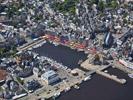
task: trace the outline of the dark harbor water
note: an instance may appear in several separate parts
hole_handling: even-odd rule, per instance
[[[84,52],[77,52],[77,50],[72,50],[69,48],[64,46],[58,45],[60,46],[54,46],[54,45],[47,42],[48,43],[46,43],[41,47],[35,49],[33,50],[41,55],[46,56],[55,60],[60,63],[61,63],[66,66],[70,67],[72,69],[79,66],[78,65],[79,60],[82,60],[80,59],[85,60],[87,57],[86,53],[85,55]]]
[[[133,79],[129,78],[126,74],[121,71],[117,69],[109,68],[108,70],[110,74],[112,74],[116,75],[120,78],[125,78],[127,81],[128,82],[124,85],[122,85],[114,81],[108,79],[96,74],[93,77],[92,75],[92,79],[86,82],[84,82],[80,85],[80,89],[79,90],[73,89],[70,91],[66,93],[64,93],[56,100],[133,100]],[[41,47],[34,50],[39,53],[41,55],[47,56],[54,59],[55,60],[62,63],[67,66],[71,68],[77,67],[79,65],[77,64],[80,59],[86,59],[87,55],[86,55],[82,52],[74,52],[77,50],[72,50],[68,48],[63,46],[59,46],[55,47],[54,45],[47,43]]]

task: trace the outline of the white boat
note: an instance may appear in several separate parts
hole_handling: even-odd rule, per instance
[[[68,86],[65,90],[66,93],[68,91],[72,88],[69,87]]]
[[[27,91],[30,93],[31,93],[35,92],[32,90]]]
[[[19,51],[18,53],[17,51],[17,54],[21,54],[22,52],[23,51]]]
[[[42,42],[38,44],[40,48],[44,43],[45,42],[43,42]]]
[[[128,74],[129,77],[132,78],[133,78],[133,72],[132,74]]]
[[[52,43],[56,46],[60,45],[58,44],[60,43],[54,42]]]
[[[86,77],[85,76],[84,81],[87,81],[91,79],[91,76],[90,75]]]
[[[60,92],[58,92],[54,94],[55,99],[56,98],[60,96]]]
[[[84,60],[79,60],[78,62],[79,66],[83,61]]]
[[[109,71],[106,70],[103,72],[107,73]]]
[[[35,41],[39,39],[40,38],[34,38],[36,39],[32,39]]]
[[[45,42],[47,41],[43,41],[43,44],[47,43]]]
[[[84,51],[85,55],[86,54],[90,53],[88,51]]]
[[[39,44],[38,44],[34,46],[32,47],[34,48],[38,48],[39,46]]]
[[[81,88],[77,85],[74,85],[75,90],[76,89],[80,89]]]
[[[76,50],[80,52],[81,51],[85,51],[82,49],[78,49]]]
[[[14,100],[18,99],[27,95],[27,93],[23,93],[23,94],[13,96],[12,100],[13,99]]]
[[[52,41],[48,41],[51,43],[52,43]]]
[[[28,50],[32,50],[32,48],[28,48]]]

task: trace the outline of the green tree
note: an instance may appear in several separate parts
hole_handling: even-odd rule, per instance
[[[20,77],[16,77],[17,81],[21,84],[23,85],[24,83],[24,79],[23,81]]]
[[[115,9],[117,6],[118,8],[118,4],[117,0],[112,0],[111,3],[111,7]]]
[[[5,48],[0,48],[0,57],[3,57],[5,50]]]
[[[56,3],[52,6],[57,10],[58,10],[63,13],[66,14],[67,13],[71,14],[75,14],[76,10],[76,3],[80,0],[66,0],[62,3]]]
[[[90,2],[92,4],[97,4],[98,2],[98,0],[88,0],[88,2]]]
[[[100,0],[98,4],[98,8],[102,11],[104,10],[105,6],[105,2],[101,0]]]

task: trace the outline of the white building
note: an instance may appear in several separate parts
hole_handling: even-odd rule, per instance
[[[55,82],[59,81],[60,78],[59,77],[56,73],[55,71],[51,70],[49,71],[48,71],[41,75],[41,79],[45,81],[48,85],[51,84],[55,83]]]

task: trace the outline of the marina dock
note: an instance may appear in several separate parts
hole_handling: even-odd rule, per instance
[[[116,77],[118,76],[112,75],[111,75],[108,73],[103,72],[103,70],[108,69],[106,68],[112,67],[112,64],[106,65],[108,66],[105,66],[101,65],[103,66],[98,65],[94,65],[89,63],[90,59],[89,61],[89,58],[81,64],[81,68],[82,67],[88,70],[89,71],[85,74],[89,75],[95,73],[96,73],[103,76],[107,78],[115,81],[121,84],[125,84],[126,82],[126,80],[124,79],[120,79]],[[121,68],[121,67],[120,66],[120,68]]]
[[[121,84],[125,84],[126,82],[126,80],[124,79],[120,79],[116,77],[118,76],[112,75],[111,75],[107,73],[100,71],[96,71],[96,73],[103,76],[107,78],[115,81]]]
[[[18,51],[24,51],[30,48],[34,48],[33,47],[40,44],[41,45],[44,41],[45,43],[45,39],[41,38],[42,39],[31,41],[33,42],[26,43],[26,44],[22,46],[17,48]]]

